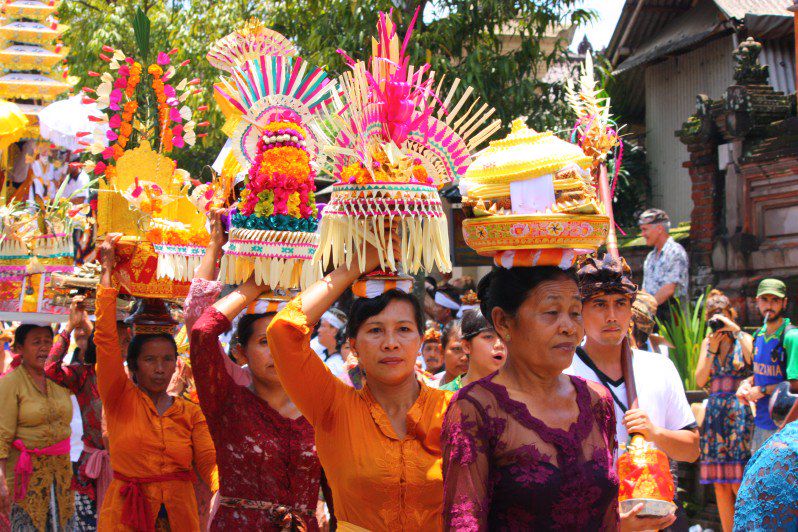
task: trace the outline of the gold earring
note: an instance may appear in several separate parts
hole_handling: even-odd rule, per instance
[[[505,341],[510,341],[510,334],[508,334],[510,333],[506,334],[505,339]]]

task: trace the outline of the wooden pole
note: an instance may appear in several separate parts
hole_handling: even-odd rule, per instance
[[[599,168],[598,184],[599,192],[609,220],[609,230],[607,240],[607,249],[610,256],[617,260],[621,258],[619,252],[613,210],[613,205],[609,185],[606,165],[602,164]],[[621,356],[622,371],[627,392],[627,402],[629,409],[634,409],[638,408],[638,400],[632,362],[632,352],[628,335],[624,339],[621,346],[622,351]]]

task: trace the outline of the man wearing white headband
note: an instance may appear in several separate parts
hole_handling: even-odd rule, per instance
[[[344,361],[337,349],[338,343],[338,334],[345,328],[346,322],[346,317],[343,312],[335,308],[332,308],[323,314],[319,324],[316,337],[312,339],[310,343],[311,347],[325,363],[334,375],[340,377],[346,374],[346,370],[344,365]]]
[[[441,313],[437,313],[436,320],[445,325],[446,324],[453,319],[455,319],[461,306],[459,300],[459,296],[450,288],[446,288],[436,290],[433,297],[434,302],[437,307],[443,311]]]

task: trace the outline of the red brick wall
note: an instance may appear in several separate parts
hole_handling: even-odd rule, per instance
[[[710,266],[711,254],[718,228],[718,215],[715,204],[719,191],[716,190],[717,175],[718,171],[717,148],[713,143],[702,143],[687,145],[690,156],[690,160],[682,165],[688,170],[692,183],[692,199],[694,207],[691,213],[691,228],[690,232],[691,252],[691,266]]]

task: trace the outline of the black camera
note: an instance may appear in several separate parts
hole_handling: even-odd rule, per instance
[[[710,329],[711,329],[713,333],[723,328],[726,324],[720,317],[714,317],[708,320],[708,325]]]

